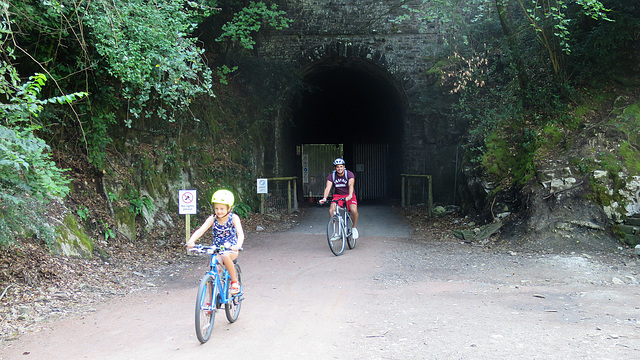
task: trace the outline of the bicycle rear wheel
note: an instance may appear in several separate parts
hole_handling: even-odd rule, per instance
[[[207,342],[210,337],[213,327],[216,312],[214,299],[216,291],[214,277],[207,273],[202,279],[200,283],[196,299],[195,314],[195,325],[197,338],[202,343]]]
[[[329,246],[331,250],[334,255],[339,256],[343,254],[345,247],[345,235],[343,230],[340,225],[340,220],[338,216],[333,216],[330,220],[327,227],[327,238]]]
[[[351,216],[347,216],[347,222],[346,233],[348,234],[347,239],[347,244],[349,248],[349,249],[353,249],[356,247],[356,243],[357,239],[354,238],[352,232],[353,226],[353,222],[351,218]]]
[[[236,262],[235,268],[238,280],[240,287],[240,291],[238,294],[234,295],[231,294],[231,286],[227,286],[227,298],[230,300],[225,305],[225,311],[227,319],[230,323],[234,323],[238,318],[240,311],[243,298],[242,285],[242,276],[240,267]]]

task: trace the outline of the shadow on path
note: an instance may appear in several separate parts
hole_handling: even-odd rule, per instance
[[[412,230],[407,221],[400,215],[393,211],[392,207],[381,205],[361,205],[358,207],[359,213],[359,219],[357,227],[361,237],[367,236],[384,237],[410,237]],[[306,215],[300,221],[298,225],[289,230],[290,232],[306,234],[326,234],[326,228],[329,217],[329,206],[315,206],[307,209]]]

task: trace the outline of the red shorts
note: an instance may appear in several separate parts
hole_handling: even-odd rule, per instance
[[[349,200],[347,200],[347,208],[350,209],[350,207],[352,204],[357,206],[357,199],[355,194],[353,194],[351,199]],[[334,194],[333,196],[333,200],[335,200],[347,197],[349,195],[340,195]]]

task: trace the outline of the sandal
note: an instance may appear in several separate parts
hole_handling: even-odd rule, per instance
[[[232,281],[231,284],[230,291],[231,289],[231,294],[235,295],[239,293],[240,291],[240,287],[238,282],[236,281]]]

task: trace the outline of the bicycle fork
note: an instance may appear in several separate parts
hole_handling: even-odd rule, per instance
[[[348,214],[344,214],[346,215],[340,217],[341,222],[341,226],[344,232],[346,237],[350,237],[351,235],[352,229],[347,227],[349,215]]]
[[[343,231],[346,237],[352,236],[351,235],[351,229],[346,227],[348,223],[347,219],[348,215],[338,214],[339,224],[338,229],[335,229],[335,235],[340,236],[342,236]]]

